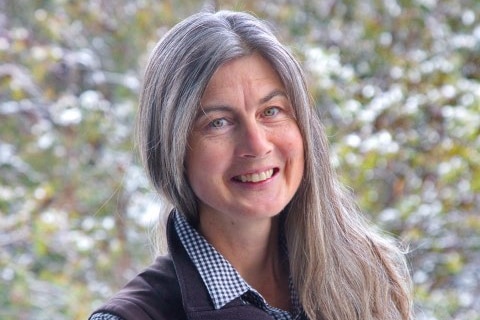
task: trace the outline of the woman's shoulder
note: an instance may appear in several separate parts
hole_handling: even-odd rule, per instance
[[[168,255],[157,257],[154,263],[137,275],[138,276],[128,283],[127,286],[135,284],[135,281],[141,279],[154,288],[163,287],[168,284],[169,285],[173,285],[178,284],[177,276],[175,270],[172,258]]]
[[[169,255],[157,257],[154,262],[126,284],[112,299],[125,299],[130,300],[141,297],[143,299],[148,298],[148,296],[155,297],[155,299],[162,298],[168,299],[178,293],[178,298],[180,297],[180,293],[177,276],[175,270],[172,259]]]
[[[130,281],[118,292],[92,314],[89,320],[102,320],[153,319],[163,319],[176,318],[181,319],[181,312],[183,312],[180,289],[172,260],[169,256],[162,256],[157,258],[153,264],[140,273]]]

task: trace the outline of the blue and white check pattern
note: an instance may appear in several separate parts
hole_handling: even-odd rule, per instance
[[[123,320],[123,319],[115,315],[108,313],[96,313],[92,315],[89,320]]]
[[[292,320],[299,317],[300,311],[298,298],[291,283],[290,288],[291,297],[296,317],[294,317],[287,311],[270,306],[262,296],[243,279],[230,263],[191,226],[181,214],[175,212],[175,228],[180,239],[187,252],[198,271],[206,287],[213,302],[215,309],[220,309],[235,298],[240,297],[246,303],[250,303],[262,309],[268,313],[276,320]]]

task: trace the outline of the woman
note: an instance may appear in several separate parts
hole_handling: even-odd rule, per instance
[[[91,319],[405,319],[411,318],[410,278],[402,252],[388,239],[364,223],[353,202],[340,185],[330,165],[326,137],[307,90],[303,73],[295,59],[263,23],[247,13],[221,12],[195,14],[177,25],[156,45],[147,67],[140,104],[138,134],[140,151],[144,165],[154,187],[173,208],[167,224],[169,255],[158,258],[153,265],[135,278],[107,303],[95,312]]]

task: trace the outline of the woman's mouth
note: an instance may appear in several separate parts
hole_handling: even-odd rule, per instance
[[[234,177],[233,179],[237,181],[244,182],[251,182],[255,183],[264,181],[272,177],[274,173],[275,172],[279,170],[270,169],[265,171],[257,173],[241,175]]]

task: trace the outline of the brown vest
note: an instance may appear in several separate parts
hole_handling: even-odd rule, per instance
[[[174,227],[172,215],[170,215],[167,227],[167,236],[170,255],[158,257],[154,263],[131,281],[105,304],[95,311],[114,314],[125,320],[188,320],[223,320],[227,319],[234,320],[269,320],[273,319],[268,313],[250,304],[246,304],[239,298],[232,301],[219,310],[215,310],[212,303],[207,290],[199,274],[180,241]]]

